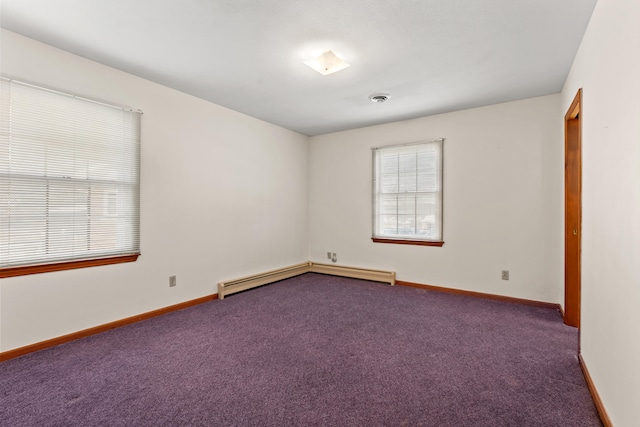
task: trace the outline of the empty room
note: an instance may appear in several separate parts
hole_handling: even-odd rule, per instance
[[[109,0],[0,0],[0,426],[402,426],[639,426],[640,411],[640,9],[638,0],[350,0]]]

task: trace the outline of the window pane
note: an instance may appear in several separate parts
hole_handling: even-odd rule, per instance
[[[397,214],[398,210],[398,197],[394,194],[392,195],[382,195],[380,199],[380,213],[384,215],[393,215]]]
[[[419,215],[431,215],[431,216],[435,215],[436,205],[437,201],[436,198],[436,194],[421,194],[416,197],[416,213]]]
[[[381,180],[381,192],[384,193],[394,193],[394,194],[398,192],[399,178],[398,174],[396,173],[392,175],[390,174],[386,174],[382,175]]]
[[[396,235],[398,228],[398,217],[395,215],[381,215],[381,233],[384,235]]]
[[[398,213],[405,215],[415,215],[416,209],[416,197],[414,192],[410,194],[400,194],[398,197]]]
[[[401,236],[413,237],[415,233],[416,219],[415,215],[398,215],[398,234]]]

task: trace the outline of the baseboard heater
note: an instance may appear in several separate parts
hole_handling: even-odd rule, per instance
[[[237,279],[221,282],[218,283],[218,299],[222,299],[227,295],[242,291],[299,275],[309,272],[309,262],[303,263],[288,267],[249,276]]]
[[[218,283],[218,299],[223,299],[227,295],[289,278],[309,272],[333,275],[375,281],[388,283],[393,286],[395,283],[395,272],[343,266],[310,262],[307,262],[288,267]]]
[[[310,262],[310,272],[332,275],[354,278],[388,283],[394,287],[396,280],[396,276],[395,272],[362,268],[341,266],[337,265],[316,263]]]

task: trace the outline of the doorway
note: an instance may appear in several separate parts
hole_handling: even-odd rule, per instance
[[[582,176],[581,169],[582,165],[581,134],[581,109],[582,89],[579,89],[565,116],[565,261],[565,284],[564,323],[570,326],[580,327],[581,277],[581,180]]]

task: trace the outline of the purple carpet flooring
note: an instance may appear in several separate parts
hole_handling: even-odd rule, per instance
[[[0,363],[0,426],[459,426],[601,426],[577,360],[577,329],[565,326],[555,310],[309,273],[298,277],[169,314]]]

